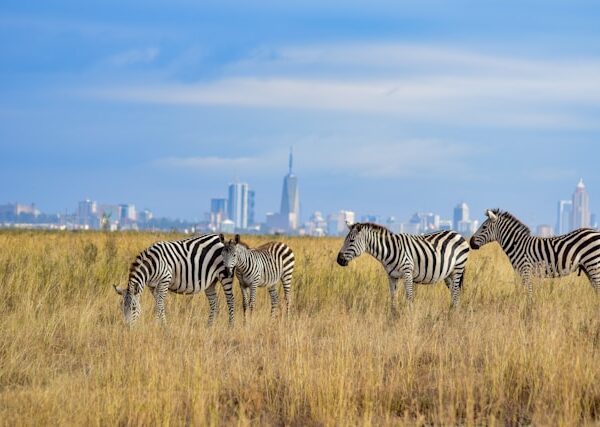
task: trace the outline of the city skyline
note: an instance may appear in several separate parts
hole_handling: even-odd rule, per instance
[[[600,26],[596,25],[600,4],[579,2],[535,4],[511,1],[494,4],[465,2],[387,2],[354,3],[336,7],[310,1],[297,4],[226,2],[133,2],[116,9],[103,2],[86,2],[84,6],[65,0],[30,5],[10,0],[3,4],[2,31],[7,43],[0,47],[0,200],[35,202],[46,211],[61,212],[89,196],[99,200],[123,200],[139,206],[151,206],[158,216],[201,219],[216,188],[237,178],[250,182],[257,195],[256,217],[280,210],[280,177],[285,175],[288,147],[294,146],[295,174],[302,177],[302,208],[306,216],[317,210],[333,212],[353,206],[356,211],[407,218],[415,212],[441,212],[467,199],[473,216],[479,219],[486,208],[503,207],[531,224],[555,224],[556,194],[571,195],[573,183],[583,176],[590,192],[591,210],[598,211],[600,176],[597,172],[600,131],[596,118],[600,100]]]
[[[454,230],[466,236],[473,234],[480,224],[479,219],[471,216],[471,210],[466,202],[462,201],[455,205],[451,217],[438,212],[428,212],[416,210],[404,221],[395,217],[343,209],[327,212],[313,211],[308,218],[296,217],[293,228],[289,212],[282,216],[290,197],[287,179],[294,177],[295,206],[300,204],[297,191],[298,177],[292,174],[292,157],[290,153],[288,174],[284,178],[280,212],[268,214],[263,221],[248,222],[248,218],[254,218],[255,200],[255,190],[251,190],[248,183],[237,181],[228,185],[228,198],[212,198],[209,202],[210,209],[202,215],[204,219],[194,221],[156,217],[150,209],[137,210],[135,204],[102,204],[90,199],[80,200],[74,213],[50,214],[41,211],[33,204],[0,204],[0,227],[12,224],[27,226],[27,221],[14,221],[21,214],[24,219],[50,218],[49,224],[56,224],[68,228],[98,229],[113,230],[161,229],[165,230],[178,229],[186,232],[211,232],[269,234],[280,233],[319,236],[345,234],[346,223],[361,222],[372,222],[387,226],[391,231],[412,234],[422,234],[443,230]],[[555,225],[547,223],[528,224],[533,234],[543,237],[549,237],[559,234],[564,234],[577,228],[587,227],[598,228],[597,216],[589,210],[590,196],[581,177],[570,200],[559,199]],[[31,224],[43,225],[43,221],[35,221]]]
[[[554,196],[558,203],[558,209],[551,215],[551,209],[545,209],[547,215],[541,215],[542,219],[537,221],[531,221],[524,218],[521,219],[533,227],[540,225],[550,225],[557,232],[561,234],[577,227],[573,227],[572,222],[573,221],[572,214],[573,201],[578,188],[583,185],[585,192],[586,207],[584,216],[587,216],[590,220],[595,211],[589,201],[595,198],[590,196],[589,192],[583,181],[583,178],[579,178],[575,191],[571,190],[573,196],[567,200]],[[161,214],[159,209],[152,208],[152,211],[165,218],[180,219],[188,221],[204,221],[213,211],[211,204],[213,200],[222,200],[227,202],[227,198],[221,199],[212,197],[207,200],[206,207],[199,212],[188,216],[182,214],[171,216]],[[355,210],[358,212],[363,212],[363,215],[369,215],[376,212],[378,216],[410,217],[414,212],[424,212],[427,210],[417,207],[410,207],[404,210],[407,214],[403,216],[399,211],[385,212],[383,213],[374,209],[368,209],[363,211]],[[0,200],[0,206],[12,204],[20,206],[29,209],[30,205],[40,209],[40,204],[34,201],[25,203],[23,198],[18,198],[14,200]],[[476,219],[484,219],[484,210],[492,208],[499,208],[503,210],[513,211],[512,209],[496,205],[490,205],[485,207],[479,212],[470,207],[468,209],[475,212]],[[256,217],[261,219],[255,222],[266,222],[266,214],[281,212],[276,209],[266,208],[261,206],[261,214]],[[254,205],[254,195],[256,191],[253,186],[251,188],[247,183],[243,183],[247,186],[246,191],[248,199],[245,203],[248,205],[252,202]],[[68,206],[56,211],[42,207],[44,213],[59,214],[61,213],[72,212],[73,208]],[[456,229],[455,210],[457,209],[455,205],[446,216],[452,220],[453,228]],[[247,212],[248,217],[247,224],[254,223],[248,220],[251,211],[253,216],[256,216],[256,210],[253,205],[253,210]],[[564,226],[559,225],[558,219],[561,215],[564,211],[565,218],[563,221]],[[265,204],[268,206],[276,206],[278,203],[274,200]],[[306,214],[309,215],[317,211],[329,211],[326,209],[320,209],[318,208]],[[232,185],[241,183],[238,179],[234,184],[230,182],[226,187],[230,189]],[[225,211],[228,216],[232,215],[226,203]],[[329,210],[333,212],[344,208],[339,206]],[[585,223],[579,222],[578,225],[583,226],[589,226],[590,222]],[[80,203],[85,200],[90,200],[90,198],[85,198],[75,203]],[[130,202],[129,204],[140,206],[138,203]],[[514,212],[518,217],[518,210],[514,210]],[[110,206],[120,205],[114,203]],[[568,194],[569,190],[562,193]],[[283,202],[280,197],[280,205]],[[94,203],[100,203],[96,199]],[[435,212],[441,212],[444,210],[438,210]],[[472,207],[472,202],[468,204]],[[99,204],[102,206],[107,204]],[[457,200],[464,200],[460,198]]]

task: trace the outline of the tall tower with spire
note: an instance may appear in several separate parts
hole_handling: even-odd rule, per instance
[[[574,229],[591,226],[590,225],[589,196],[582,178],[580,180],[573,194],[572,201],[572,229]]]
[[[288,174],[284,177],[280,213],[281,220],[287,231],[293,231],[297,229],[300,221],[300,203],[298,187],[298,178],[293,173],[293,149],[290,147]]]

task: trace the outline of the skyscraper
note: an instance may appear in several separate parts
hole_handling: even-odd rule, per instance
[[[574,229],[591,226],[590,225],[589,196],[582,179],[580,179],[573,194],[572,201],[572,229]]]
[[[252,225],[256,224],[255,217],[255,191],[253,190],[249,190],[248,193],[248,225]]]
[[[228,206],[227,199],[223,198],[213,198],[211,200],[210,219],[210,223],[215,229],[219,229],[222,222],[227,219],[228,213]]]
[[[573,204],[571,200],[560,200],[558,203],[557,215],[556,234],[564,234],[571,231],[571,227],[572,211]]]
[[[469,207],[465,202],[461,202],[454,208],[453,217],[453,229],[456,231],[460,231],[461,226],[461,222],[463,223],[469,221]]]
[[[284,177],[282,195],[280,214],[282,225],[289,231],[297,230],[300,220],[300,204],[298,188],[298,178],[293,173],[293,153],[290,149],[289,162],[289,169],[288,174]]]
[[[92,227],[93,228],[97,227],[97,202],[88,199],[79,202],[78,207],[78,221],[79,225]]]
[[[336,214],[332,214],[328,216],[327,221],[327,234],[331,236],[335,236],[346,233],[348,229],[346,225],[355,223],[355,213],[352,211],[341,210]]]
[[[237,182],[229,185],[228,212],[229,219],[233,221],[236,229],[246,229],[248,225],[248,184]]]
[[[120,210],[120,218],[121,223],[126,222],[132,222],[136,221],[137,217],[135,206],[136,205],[130,204],[121,204],[120,206],[119,204]]]

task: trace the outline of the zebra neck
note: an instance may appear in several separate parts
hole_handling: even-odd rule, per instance
[[[524,252],[522,249],[530,244],[534,237],[528,234],[522,233],[517,233],[511,236],[504,235],[499,238],[499,243],[503,250],[509,258],[513,265],[521,259]]]
[[[135,295],[141,292],[146,284],[154,273],[154,267],[150,264],[149,268],[152,270],[147,271],[143,268],[141,262],[130,272],[128,280],[128,288],[129,292]],[[148,266],[148,264],[145,265]]]
[[[365,251],[379,261],[384,262],[385,255],[383,251],[384,244],[383,246],[381,243],[382,240],[388,237],[384,235],[380,235],[375,232],[371,232],[366,236],[369,236],[365,240]]]
[[[239,271],[243,273],[247,271],[248,270],[250,265],[251,265],[252,251],[246,248],[240,248],[239,253],[238,251],[237,267]]]
[[[144,287],[145,280],[138,281],[140,282],[134,281],[133,282],[130,278],[128,285],[128,290],[131,294],[135,295],[142,292],[142,291]]]

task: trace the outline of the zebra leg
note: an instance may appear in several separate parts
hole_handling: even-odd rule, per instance
[[[207,297],[209,302],[210,310],[208,321],[208,325],[211,326],[214,322],[214,320],[218,310],[218,296],[217,296],[215,284],[211,284],[205,291]]]
[[[464,270],[456,271],[456,270],[450,275],[451,281],[450,285],[451,297],[451,308],[455,308],[459,306],[460,295],[464,277]]]
[[[532,302],[533,293],[532,282],[532,274],[531,270],[527,269],[523,271],[522,276],[522,282],[524,286],[525,286],[527,290],[527,294],[528,302]]]
[[[233,326],[234,322],[234,312],[235,306],[234,302],[233,283],[234,278],[225,278],[222,280],[222,284],[226,299],[228,311],[229,326]]]
[[[257,284],[258,283],[254,282],[250,285],[250,302],[249,304],[250,310],[251,315],[254,311],[256,300],[256,294]]]
[[[244,318],[246,318],[246,313],[248,309],[249,305],[249,294],[250,288],[247,286],[243,285],[241,286],[240,286],[242,294]]]
[[[271,299],[271,318],[274,318],[276,313],[277,309],[279,303],[278,298],[277,284],[276,284],[268,288]]]
[[[580,269],[582,269],[586,275],[597,294],[600,294],[600,265],[596,265],[592,266],[580,266]]]
[[[389,283],[391,303],[391,312],[394,317],[398,315],[398,289],[397,285],[398,279],[393,277],[389,276]]]
[[[292,304],[291,285],[292,273],[290,270],[289,274],[286,274],[282,279],[283,290],[284,294],[284,298],[286,302],[286,314],[289,316],[291,304]]]
[[[411,272],[405,272],[404,275],[404,283],[407,302],[410,304],[412,304],[414,298],[413,291],[413,277]]]
[[[154,313],[157,320],[159,320],[162,325],[166,325],[165,306],[165,300],[168,290],[168,286],[169,282],[164,283],[164,282],[158,285],[154,288],[153,293],[155,300],[155,306]]]

